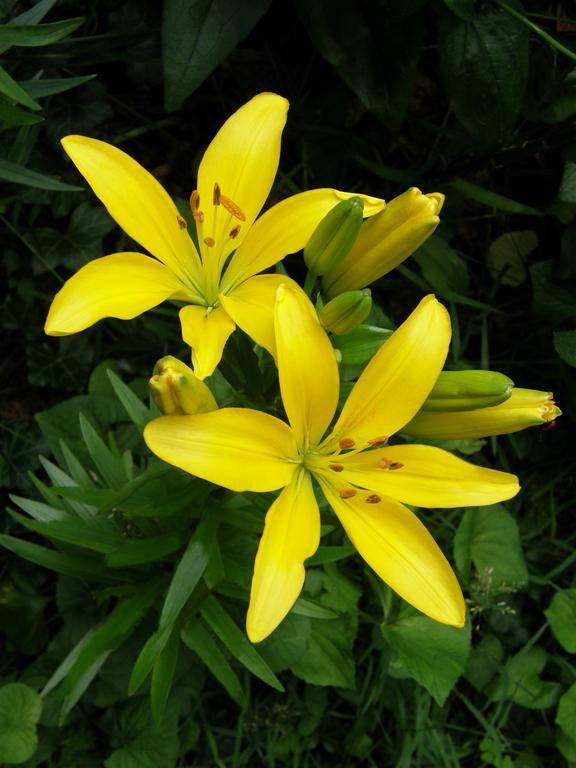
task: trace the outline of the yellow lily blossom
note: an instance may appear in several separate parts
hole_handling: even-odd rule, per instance
[[[311,481],[315,478],[357,550],[376,573],[407,601],[437,621],[462,627],[466,608],[457,580],[444,556],[418,517],[403,505],[446,507],[491,504],[514,496],[519,489],[516,476],[472,465],[438,448],[416,445],[387,445],[388,439],[415,415],[437,379],[446,358],[451,332],[448,312],[433,296],[426,297],[374,356],[354,386],[332,430],[324,437],[335,413],[339,394],[339,376],[333,348],[305,294],[288,284],[279,287],[275,307],[275,333],[281,394],[289,425],[272,415],[245,408],[226,408],[210,413],[188,416],[164,416],[150,422],[143,433],[148,446],[160,458],[195,475],[235,491],[282,491],[268,511],[255,563],[247,621],[247,634],[254,643],[268,636],[284,618],[299,595],[304,581],[304,561],[318,549],[320,534],[320,516]]]
[[[388,273],[408,257],[434,232],[440,220],[439,215],[444,202],[444,195],[440,193],[423,194],[418,188],[413,187],[388,202],[384,210],[363,224],[352,248],[342,261],[324,275],[322,283],[327,296],[331,298],[343,292],[363,288]]]
[[[496,406],[457,412],[429,412],[421,411],[403,428],[403,433],[412,437],[428,439],[456,439],[479,438],[513,433],[534,426],[544,425],[559,417],[562,413],[553,400],[553,393],[514,387],[509,398]]]
[[[192,369],[187,366],[179,360],[170,355],[162,358],[156,363],[153,376],[149,379],[149,390],[154,401],[164,415],[174,415],[202,413],[216,410],[218,406],[212,392],[204,382],[197,378]]]
[[[187,303],[180,313],[183,339],[191,346],[195,373],[201,379],[211,374],[220,361],[226,340],[238,324],[259,344],[274,353],[273,309],[276,289],[286,276],[258,274],[304,246],[321,219],[344,198],[363,197],[365,217],[382,210],[383,200],[326,189],[316,189],[289,197],[257,218],[268,196],[278,167],[281,137],[289,103],[278,95],[263,92],[244,105],[225,122],[204,154],[199,169],[197,190],[192,192],[190,203],[197,230],[198,250],[172,200],[156,179],[126,153],[107,143],[82,136],[66,136],[62,141],[65,150],[119,226],[155,258],[137,253],[118,253],[91,261],[69,279],[53,300],[45,326],[46,334],[57,336],[79,332],[105,317],[130,319],[170,298]]]

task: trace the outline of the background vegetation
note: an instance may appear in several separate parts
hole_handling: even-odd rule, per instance
[[[0,0],[0,227],[3,235],[0,376],[2,535],[3,555],[0,573],[0,762],[52,767],[165,768],[172,766],[486,766],[528,768],[576,765],[576,616],[574,496],[576,367],[576,8],[572,2],[485,2],[470,0],[245,0],[40,0]],[[456,566],[470,606],[470,621],[464,632],[439,627],[396,601],[330,524],[296,610],[269,640],[253,649],[242,630],[252,558],[268,499],[247,497],[234,507],[204,484],[149,460],[139,434],[149,412],[145,382],[156,359],[168,353],[187,360],[174,308],[164,306],[132,322],[109,320],[71,338],[46,338],[42,327],[51,298],[65,279],[87,260],[127,248],[127,241],[60,150],[60,137],[79,132],[115,143],[151,170],[175,197],[188,198],[203,150],[228,114],[263,89],[286,95],[291,103],[274,200],[312,186],[334,186],[389,198],[411,185],[447,194],[438,234],[401,267],[375,285],[373,295],[388,317],[399,323],[425,292],[433,291],[450,306],[455,332],[450,367],[489,367],[509,374],[518,386],[553,390],[564,414],[555,428],[451,446],[477,461],[518,473],[522,494],[504,507],[424,512],[428,526]],[[229,396],[226,382],[266,404],[275,386],[244,337],[235,333],[215,385],[222,400]],[[284,262],[291,276],[302,277],[301,257]]]

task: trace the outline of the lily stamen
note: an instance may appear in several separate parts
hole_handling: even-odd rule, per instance
[[[213,197],[213,205],[216,206],[220,204],[220,202],[221,192],[219,184],[217,182],[214,184]]]
[[[372,504],[376,504],[381,502],[381,497],[376,494],[370,494],[372,495],[367,496],[365,500],[366,503]]]
[[[180,216],[177,216],[177,221],[180,229],[187,229],[187,224],[184,218]]]
[[[388,444],[389,436],[378,436],[368,440],[368,444],[373,447],[378,447]]]
[[[355,440],[354,440],[350,438],[344,438],[339,441],[339,446],[341,450],[347,450],[351,449],[355,447]]]
[[[335,472],[342,472],[345,466],[339,463],[332,463],[328,465],[331,470]]]
[[[351,498],[355,496],[357,493],[356,489],[350,488],[343,488],[339,490],[339,494],[340,498],[345,499]]]
[[[246,221],[246,217],[244,213],[237,204],[233,202],[230,198],[224,195],[219,194],[219,204],[223,206],[229,213],[237,219],[243,222]]]
[[[215,240],[211,237],[205,237],[203,240],[203,241],[207,247],[211,248],[214,247],[215,243]]]

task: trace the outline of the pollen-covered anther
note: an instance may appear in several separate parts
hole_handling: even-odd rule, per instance
[[[221,192],[220,187],[218,183],[214,183],[213,198],[213,205],[217,206],[218,205],[220,204],[221,196]]]
[[[365,500],[366,503],[372,504],[376,504],[381,502],[381,497],[376,494],[370,494],[372,495],[367,496]]]
[[[193,190],[190,196],[189,201],[190,207],[193,213],[197,212],[199,208],[200,202],[200,198],[199,194],[197,190]]]
[[[230,230],[229,235],[230,239],[235,239],[238,235],[240,231],[241,227],[241,225],[237,225]]]
[[[354,439],[350,438],[344,438],[339,441],[339,446],[341,450],[345,450],[352,449],[355,447],[355,443]]]
[[[403,463],[386,458],[382,458],[379,463],[381,468],[387,470],[396,470],[401,469],[404,465]]]
[[[237,219],[243,222],[247,219],[244,213],[237,204],[225,195],[219,194],[219,203],[232,215]]]
[[[392,461],[389,467],[390,470],[398,470],[404,467],[403,463],[396,461]]]
[[[204,214],[203,212],[198,210],[198,211],[193,212],[193,218],[199,223],[203,223],[204,219]]]
[[[207,237],[203,239],[203,241],[207,247],[211,248],[214,247],[215,243],[215,240],[211,237]]]
[[[343,464],[337,463],[331,463],[328,465],[331,470],[335,472],[342,472],[344,468]]]
[[[350,488],[343,488],[339,490],[339,494],[342,499],[346,499],[354,497],[357,493],[356,489]]]
[[[375,447],[380,447],[378,446],[386,445],[389,439],[389,436],[378,436],[368,440],[368,445]]]
[[[187,224],[184,218],[178,215],[177,218],[178,225],[180,229],[181,230],[182,230],[187,228]]]

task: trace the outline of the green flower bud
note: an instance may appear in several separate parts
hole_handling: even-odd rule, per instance
[[[346,334],[353,330],[366,319],[370,312],[372,304],[370,289],[362,290],[352,291],[341,294],[322,307],[318,314],[321,323],[326,330],[338,334]]]
[[[193,370],[173,356],[166,356],[158,361],[154,370],[154,374],[149,382],[150,391],[154,401],[164,415],[191,415],[216,410],[218,406],[210,390],[206,384],[195,376]]]
[[[354,244],[358,235],[363,221],[364,201],[359,197],[352,197],[342,201],[330,210],[328,214],[320,221],[304,249],[304,258],[306,265],[311,272],[320,276],[337,266],[348,253]]]
[[[330,338],[336,351],[340,353],[340,362],[345,365],[363,365],[374,356],[374,355],[387,340],[392,335],[393,331],[375,326],[367,325],[360,325],[350,333],[343,335],[334,335]]]
[[[472,410],[495,406],[507,400],[511,395],[514,382],[503,374],[497,372],[481,370],[463,370],[461,371],[443,371],[440,375],[429,396],[422,406],[421,410],[429,412],[447,412]]]

